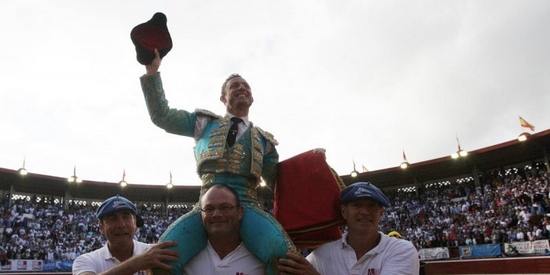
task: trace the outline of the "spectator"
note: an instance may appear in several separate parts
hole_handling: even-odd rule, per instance
[[[176,244],[172,242],[159,243],[154,245],[150,245],[139,242],[133,239],[138,227],[143,226],[143,219],[137,214],[137,210],[134,204],[125,198],[119,196],[115,196],[104,201],[97,211],[97,216],[101,233],[107,238],[107,244],[99,249],[79,256],[73,263],[73,275],[114,274],[122,275],[127,274],[132,274],[153,268],[170,269],[171,267],[162,261],[174,261],[178,259],[178,255],[173,251],[167,248]],[[66,257],[70,257],[67,252]]]
[[[305,258],[301,255],[290,252],[287,255],[290,259],[281,259],[279,268],[282,274],[341,274],[345,273],[368,274],[419,274],[419,256],[412,243],[404,240],[387,236],[379,231],[379,224],[382,218],[384,209],[390,206],[390,201],[378,188],[367,182],[357,182],[346,187],[341,193],[340,199],[342,204],[341,208],[342,214],[347,223],[347,233],[343,234],[342,239],[321,245]]]

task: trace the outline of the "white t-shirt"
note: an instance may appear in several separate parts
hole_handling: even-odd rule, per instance
[[[320,246],[307,256],[307,259],[317,270],[321,274],[356,275],[370,274],[375,275],[381,275],[398,274],[400,275],[409,274],[419,275],[419,258],[417,250],[411,242],[404,240],[387,236],[386,234],[380,233],[381,237],[380,243],[374,248],[357,260],[355,252],[346,242],[347,237],[347,233],[344,233],[341,240],[337,240]]]
[[[103,247],[88,253],[83,254],[76,258],[73,263],[72,269],[73,275],[77,275],[83,272],[94,272],[95,274],[99,274],[116,266],[121,263],[119,260],[112,256],[106,243]],[[153,245],[140,242],[133,240],[134,246],[133,251],[133,255],[137,255],[143,252],[144,250]],[[134,274],[137,275],[143,275],[147,274],[146,271],[140,271]]]
[[[184,266],[183,270],[183,274],[194,275],[200,274],[217,275],[233,275],[237,274],[242,275],[258,275],[265,274],[266,264],[253,255],[242,243],[233,251],[221,260],[220,258],[209,242],[208,242],[205,248],[203,249]]]

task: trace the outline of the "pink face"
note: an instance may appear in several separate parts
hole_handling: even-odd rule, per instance
[[[247,82],[243,78],[239,77],[234,77],[228,81],[225,87],[225,94],[220,97],[220,99],[226,106],[228,112],[235,113],[230,110],[239,110],[244,108],[248,109],[254,101],[251,91],[251,89]]]
[[[217,237],[231,236],[233,234],[239,234],[239,224],[244,212],[242,206],[237,206],[237,199],[233,193],[227,189],[223,188],[210,188],[203,196],[201,200],[201,216],[203,224],[210,238]]]
[[[384,209],[378,202],[370,199],[358,199],[360,200],[353,201],[341,207],[342,214],[348,225],[348,229],[351,231],[367,232],[371,231],[374,232],[378,232],[378,227],[381,220]]]
[[[109,215],[103,216],[99,225],[100,232],[105,236],[109,243],[116,246],[120,246],[125,245],[129,242],[133,242],[133,238],[137,230],[136,222],[136,218],[132,212],[128,211],[120,211]]]

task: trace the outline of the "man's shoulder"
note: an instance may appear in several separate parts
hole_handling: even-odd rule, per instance
[[[274,135],[269,132],[265,131],[259,127],[258,126],[254,126],[254,130],[255,128],[261,136],[262,136],[268,141],[274,145],[278,145],[278,141],[274,138]]]
[[[201,109],[199,108],[195,110],[195,113],[198,115],[204,116],[208,117],[212,119],[220,119],[223,117],[211,111],[205,109]]]
[[[137,248],[134,250],[138,252],[136,253],[140,253],[144,250],[154,245],[155,244],[151,244],[142,242],[135,240],[133,240],[135,248]]]
[[[339,251],[335,248],[341,248],[343,242],[341,238],[336,240],[325,243],[317,247],[310,255],[313,257],[318,256],[318,257],[322,257],[335,251]]]
[[[393,237],[390,237],[382,233],[382,237],[381,244],[378,248],[379,248],[381,253],[384,251],[416,251],[416,248],[413,243],[407,240]]]
[[[88,261],[92,260],[101,259],[103,254],[106,249],[106,247],[104,246],[102,247],[97,249],[80,255],[77,258],[76,256],[75,262],[84,261]]]

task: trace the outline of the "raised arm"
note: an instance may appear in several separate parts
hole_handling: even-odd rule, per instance
[[[146,70],[146,74],[140,77],[141,85],[148,110],[151,120],[155,125],[163,129],[167,132],[185,136],[194,137],[197,115],[194,113],[183,110],[170,107],[164,91],[160,74],[158,70],[161,63],[161,59],[157,50],[155,48],[155,58],[149,65],[145,65]]]
[[[160,57],[159,53],[157,49],[154,50],[155,55],[155,59],[149,65],[145,65],[146,71],[146,75],[150,76],[155,74],[158,73],[159,68],[161,64],[162,59]]]

